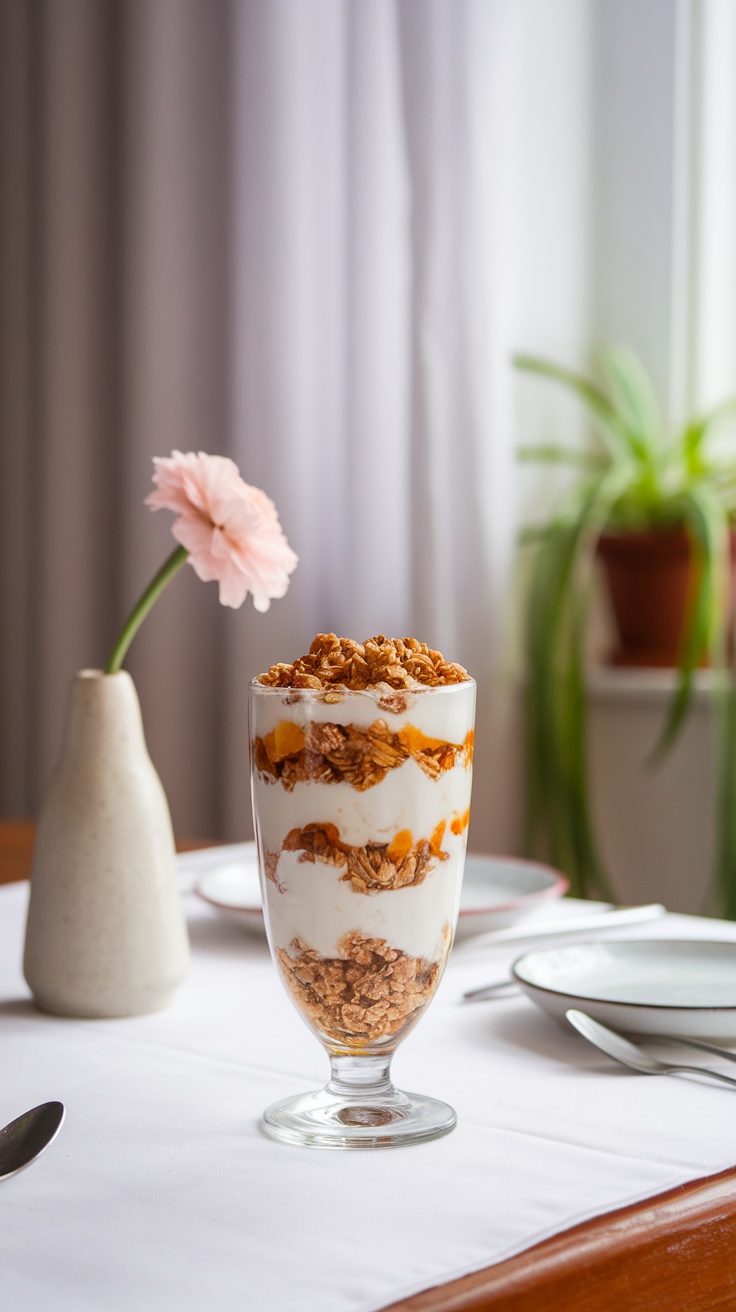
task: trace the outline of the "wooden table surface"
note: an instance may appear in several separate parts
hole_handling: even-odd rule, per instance
[[[736,1312],[736,1168],[573,1227],[505,1262],[392,1305],[386,1312],[684,1312]],[[31,821],[0,821],[0,884],[25,879],[29,873],[34,831]],[[204,845],[193,840],[177,842],[180,851]]]

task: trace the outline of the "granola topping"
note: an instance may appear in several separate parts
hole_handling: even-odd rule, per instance
[[[474,683],[464,671],[418,640],[377,637],[358,643],[318,634],[308,654],[292,664],[272,667],[256,681],[250,709],[252,775],[268,934],[278,969],[301,1012],[328,1044],[363,1050],[369,1044],[392,1046],[431,998],[449,951],[459,898],[472,774]]]
[[[364,690],[368,688],[382,689],[386,698],[391,698],[391,690],[410,690],[418,685],[433,687],[456,684],[468,680],[469,676],[462,666],[445,661],[442,654],[413,638],[391,639],[379,635],[360,643],[331,634],[317,634],[311,645],[309,652],[291,664],[276,664],[259,676],[259,682],[266,686],[287,688]]]
[[[370,843],[357,847],[342,842],[337,827],[330,823],[311,823],[301,829],[292,829],[284,839],[282,851],[300,852],[299,862],[321,863],[345,869],[340,881],[349,883],[356,893],[367,894],[381,890],[392,890],[421,884],[436,862],[448,860],[448,853],[441,848],[446,826],[442,821],[429,838],[414,842],[412,834],[407,830],[399,831],[390,843]]]
[[[283,892],[283,887],[278,879],[277,872],[278,864],[280,856],[280,852],[267,850],[264,853],[264,869],[267,880],[271,881],[278,888],[280,892]]]
[[[394,948],[384,939],[366,937],[353,930],[338,942],[339,957],[323,957],[296,937],[291,943],[289,951],[277,949],[278,964],[296,1003],[319,1032],[338,1043],[361,1046],[398,1034],[416,1020],[437,986],[444,961],[431,962]],[[445,958],[450,945],[451,932],[448,924],[445,934]]]
[[[261,775],[280,782],[290,792],[298,782],[316,781],[323,783],[348,782],[358,791],[364,791],[381,782],[391,770],[399,767],[411,757],[429,778],[435,780],[460,760],[466,768],[471,764],[473,751],[473,731],[468,733],[463,743],[455,744],[428,737],[412,725],[407,725],[396,732],[391,731],[384,720],[378,719],[367,729],[352,725],[312,722],[299,726],[289,721],[281,721],[270,734],[255,739],[255,764]]]

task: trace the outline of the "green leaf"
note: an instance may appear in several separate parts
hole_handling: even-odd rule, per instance
[[[520,530],[518,537],[519,545],[524,546],[537,545],[547,540],[555,534],[555,525],[551,524],[536,526],[527,526]]]
[[[583,637],[587,597],[580,598],[569,586],[577,565],[581,543],[576,530],[561,526],[555,539],[539,554],[530,602],[529,669],[526,708],[528,778],[527,817],[531,851],[538,836],[546,838],[550,859],[569,875],[572,895],[584,896],[592,884],[602,895],[607,893],[607,880],[596,850],[590,813],[587,784],[586,708],[583,681]]]
[[[600,354],[601,363],[611,394],[615,409],[626,430],[632,451],[642,461],[649,463],[662,444],[663,424],[660,406],[649,376],[642,363],[633,351],[625,346],[611,346],[603,349]]]
[[[588,793],[587,722],[583,659],[585,630],[592,577],[593,547],[613,502],[621,492],[622,469],[609,470],[588,484],[585,496],[569,521],[558,517],[535,559],[527,608],[527,680],[525,704],[525,726],[527,770],[526,819],[527,849],[533,853],[540,840],[545,840],[550,860],[569,875],[572,894],[583,896],[593,887],[606,896],[608,881],[596,847]]]
[[[549,858],[569,875],[572,892],[584,895],[592,886],[603,892],[607,885],[596,844],[589,803],[584,668],[584,640],[592,571],[593,544],[606,523],[626,531],[685,524],[693,545],[695,567],[680,655],[678,682],[653,759],[659,761],[677,739],[689,706],[696,669],[706,651],[725,682],[716,686],[719,753],[719,795],[717,883],[721,899],[719,913],[736,919],[736,652],[727,649],[726,581],[730,521],[736,523],[736,462],[721,448],[708,449],[708,441],[721,425],[736,417],[736,396],[689,422],[675,439],[667,440],[657,399],[644,368],[628,348],[616,347],[603,352],[604,388],[554,363],[523,354],[514,358],[515,367],[564,385],[583,402],[605,446],[599,454],[573,451],[553,444],[522,448],[519,458],[576,467],[579,476],[565,488],[551,523],[527,529],[522,539],[538,544],[530,579],[526,631],[527,676],[525,719],[527,773],[526,818],[529,851],[543,839]]]
[[[716,427],[736,414],[736,397],[732,397],[721,403],[703,415],[690,422],[684,430],[681,441],[687,469],[691,476],[696,476],[702,472],[704,467],[702,452],[705,441]]]
[[[521,447],[517,449],[517,458],[523,462],[542,462],[566,464],[587,469],[600,469],[606,467],[608,460],[604,454],[553,445],[541,445],[543,446]]]
[[[652,764],[661,761],[676,739],[691,701],[694,672],[705,654],[714,651],[719,640],[723,590],[725,585],[724,568],[728,546],[728,526],[725,512],[719,501],[705,488],[693,487],[683,498],[683,513],[689,530],[694,552],[694,584],[689,601],[679,665],[679,680],[664,729],[651,757]]]
[[[518,354],[513,357],[513,364],[519,369],[557,381],[571,390],[583,401],[610,455],[616,459],[629,451],[630,445],[626,429],[611,402],[601,389],[584,377],[551,362],[531,356]]]
[[[715,874],[717,900],[712,909],[714,914],[734,920],[736,916],[736,670],[732,665],[723,686],[718,695],[719,766],[718,823],[718,847]]]

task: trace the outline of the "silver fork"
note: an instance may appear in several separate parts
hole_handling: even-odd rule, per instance
[[[566,1013],[567,1020],[587,1041],[617,1062],[640,1073],[654,1075],[679,1073],[698,1074],[736,1087],[736,1078],[708,1068],[681,1063],[665,1062],[655,1058],[636,1044],[577,1009],[569,1009]],[[714,1049],[720,1055],[725,1055],[722,1050]],[[707,1050],[714,1050],[711,1044]]]
[[[666,1042],[672,1045],[685,1046],[704,1051],[736,1063],[736,1052],[714,1044],[693,1038],[662,1034],[653,1034],[645,1037],[655,1040]]]

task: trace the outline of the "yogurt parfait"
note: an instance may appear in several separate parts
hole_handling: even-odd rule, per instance
[[[451,948],[458,911],[469,816],[472,768],[475,683],[465,671],[415,639],[390,640],[381,636],[360,642],[318,634],[307,655],[289,665],[275,665],[251,684],[251,749],[253,802],[266,923],[271,950],[292,1000],[329,1052],[344,1081],[346,1059],[380,1058],[387,1078],[390,1053],[420,1017],[437,988]],[[406,1125],[402,1143],[446,1131],[410,1136]]]

